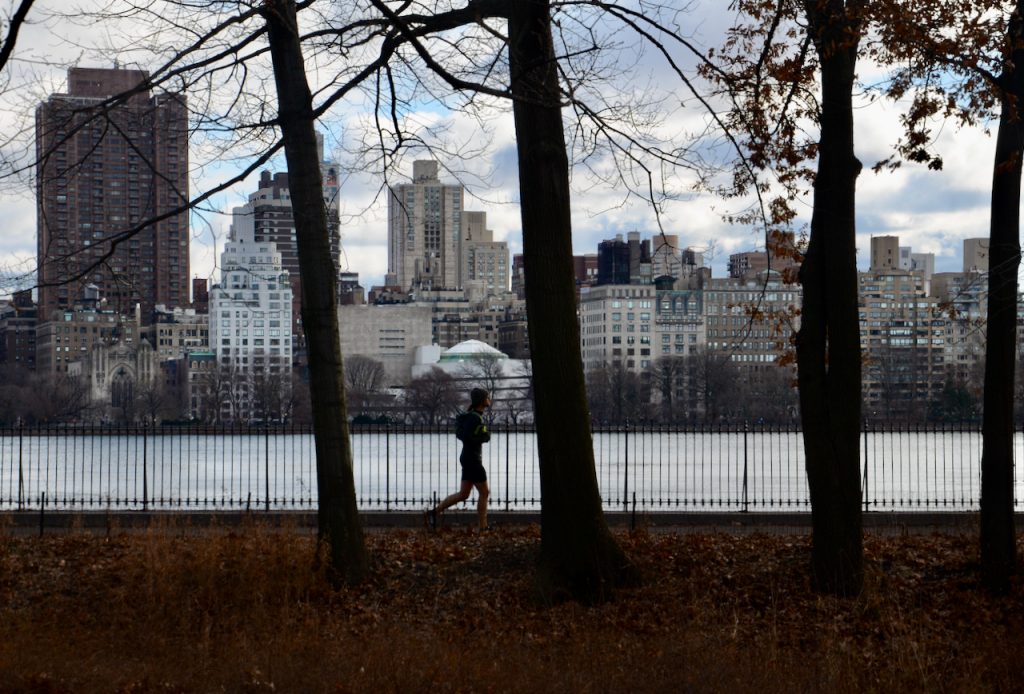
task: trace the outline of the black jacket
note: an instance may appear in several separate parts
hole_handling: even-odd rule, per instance
[[[463,448],[459,459],[463,464],[470,463],[482,463],[482,444],[490,441],[490,435],[485,421],[481,414],[475,410],[469,410],[458,415],[456,419],[456,437],[463,442]]]

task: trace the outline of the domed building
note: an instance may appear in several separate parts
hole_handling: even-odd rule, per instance
[[[530,400],[530,364],[528,360],[511,359],[506,354],[479,340],[471,339],[459,343],[446,350],[437,345],[417,347],[415,360],[411,374],[413,380],[429,379],[440,371],[460,390],[468,392],[472,387],[483,387],[492,392],[492,410],[496,416],[507,416],[513,419],[528,418],[532,406]]]
[[[461,342],[442,352],[439,359],[439,363],[450,363],[473,362],[481,360],[508,360],[509,356],[479,340],[472,339]]]

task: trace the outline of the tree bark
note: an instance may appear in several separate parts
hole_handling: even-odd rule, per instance
[[[298,33],[295,0],[266,0],[264,11],[279,102],[279,124],[284,140],[302,286],[302,318],[307,344],[317,468],[319,537],[328,544],[332,579],[356,583],[367,573],[368,560],[356,503],[351,444],[349,434],[335,286],[336,282],[313,118],[312,99],[306,76]]]
[[[538,579],[541,594],[551,601],[570,597],[587,603],[608,599],[615,587],[637,579],[636,571],[610,533],[604,517],[595,469],[576,311],[571,238],[569,174],[561,111],[559,86],[552,41],[548,0],[517,0],[509,4],[509,53],[518,153],[524,257],[529,274],[526,289],[540,472],[542,511],[542,543]]]
[[[855,224],[855,187],[861,165],[854,155],[852,94],[860,24],[850,16],[849,4],[838,0],[805,0],[805,10],[820,62],[822,93],[818,168],[814,185],[813,210],[808,250],[799,274],[803,287],[803,309],[797,341],[798,377],[806,463],[812,509],[812,573],[816,590],[843,596],[857,595],[863,587],[863,548],[859,454],[861,366],[857,292]]]
[[[1015,70],[1014,65],[1024,65],[1022,18],[1024,1],[1019,1],[1007,31],[1007,40],[1012,52],[1005,71],[1001,76],[1001,112],[997,133],[991,205],[986,351],[985,357],[980,542],[983,584],[993,592],[1004,593],[1010,589],[1010,577],[1016,569],[1015,527],[1013,509],[1013,418],[1018,278],[1020,259],[1019,229],[1020,223],[1020,192],[1024,151],[1024,124],[1021,120],[1024,97],[1024,70]]]

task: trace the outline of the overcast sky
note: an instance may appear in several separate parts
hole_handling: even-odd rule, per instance
[[[916,251],[936,254],[936,271],[960,270],[963,239],[988,234],[988,207],[994,139],[981,130],[942,129],[937,148],[945,158],[944,171],[936,172],[906,165],[894,173],[872,174],[869,166],[887,156],[898,131],[899,108],[880,100],[861,106],[856,113],[856,149],[865,167],[858,184],[858,230],[859,266],[865,270],[871,235],[896,235]],[[498,113],[488,121],[489,131],[481,137],[477,121],[424,103],[419,120],[445,132],[451,141],[487,140],[484,155],[460,162],[440,162],[456,171],[467,187],[466,208],[484,211],[497,240],[507,240],[513,253],[521,251],[516,155],[511,113]],[[32,109],[48,92],[63,91],[67,64],[111,68],[119,39],[98,27],[75,27],[49,22],[27,28],[10,69],[12,83],[22,87],[0,95],[9,132],[30,132]],[[661,222],[666,233],[679,235],[682,245],[704,249],[715,276],[722,276],[730,253],[763,248],[763,241],[756,229],[727,225],[721,215],[737,209],[737,203],[686,192],[687,173],[682,172],[675,184],[681,199],[665,204]],[[342,188],[342,268],[359,273],[364,287],[381,283],[386,269],[386,204],[379,192],[383,180],[379,172],[365,171],[347,177]],[[601,240],[636,230],[648,237],[659,230],[654,212],[640,200],[627,198],[622,189],[597,184],[581,170],[574,173],[573,228],[575,253],[593,253]],[[23,176],[0,187],[5,233],[0,234],[0,257],[4,268],[23,271],[32,268],[35,254],[35,205],[31,186]],[[218,281],[217,256],[228,231],[231,210],[255,190],[258,173],[247,180],[214,200],[213,210],[193,215],[191,249],[192,275]],[[338,109],[320,125],[327,136],[327,149],[344,162],[345,138],[366,115],[356,102]],[[706,46],[713,44],[727,19],[719,1],[696,2],[691,12],[693,40]],[[654,56],[645,55],[630,80],[675,88],[674,78]],[[695,107],[673,114],[661,127],[664,132],[691,132],[700,128],[707,116]],[[223,175],[231,165],[204,167],[193,175],[193,195]],[[24,137],[7,146],[6,157],[23,161],[32,139]],[[410,176],[415,153],[410,153],[398,175]],[[805,206],[800,225],[809,223],[810,209]],[[327,80],[310,65],[312,80]],[[283,159],[268,168],[284,170]],[[454,182],[455,173],[441,176]]]

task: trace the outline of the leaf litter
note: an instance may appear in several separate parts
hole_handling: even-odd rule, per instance
[[[621,533],[616,536],[644,576],[640,586],[619,591],[612,602],[589,608],[571,602],[548,607],[537,600],[532,579],[541,541],[538,527],[509,527],[484,535],[453,527],[438,532],[391,530],[366,535],[374,561],[372,576],[361,585],[334,590],[313,559],[315,540],[301,533],[256,527],[217,533],[184,534],[170,527],[139,535],[95,536],[83,533],[38,538],[4,537],[0,548],[0,691],[367,691],[635,691],[692,690],[839,691],[1020,689],[1015,652],[1024,646],[1024,590],[1018,577],[1009,596],[989,596],[979,586],[976,538],[968,535],[867,536],[865,542],[865,592],[846,601],[813,593],[809,574],[810,540],[805,536],[654,532]]]

